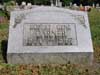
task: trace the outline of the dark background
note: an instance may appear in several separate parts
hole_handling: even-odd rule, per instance
[[[92,5],[94,2],[94,4],[99,3],[100,5],[100,0],[62,0],[60,1],[64,4],[62,5],[69,5],[70,2],[74,3],[72,4],[76,3],[78,5],[82,4],[85,5]],[[24,1],[28,3],[31,2],[32,4],[43,5],[41,4],[46,5],[50,5],[50,0],[13,0],[15,1],[20,5],[22,1]],[[0,0],[0,4],[1,2],[3,5],[4,2],[8,2],[12,0]]]

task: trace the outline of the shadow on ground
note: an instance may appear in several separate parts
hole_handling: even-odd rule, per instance
[[[1,50],[3,58],[6,64],[7,62],[7,48],[8,40],[2,40],[1,45]]]

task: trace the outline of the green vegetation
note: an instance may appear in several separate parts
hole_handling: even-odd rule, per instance
[[[2,12],[4,11],[0,11],[0,16],[7,16]]]
[[[9,26],[8,24],[0,24],[0,30],[8,30]]]
[[[94,51],[95,60],[96,62],[100,62],[100,11],[96,9],[93,9],[89,14],[89,18],[91,30],[92,38],[93,39]]]
[[[100,11],[99,11],[95,9],[92,9],[94,10],[89,13],[89,17],[91,28],[92,36],[93,42],[95,45],[99,45],[100,47]]]
[[[64,65],[58,65],[60,64],[52,65],[54,64],[48,65],[31,65],[33,64],[27,65],[13,65],[4,63],[4,60],[2,54],[2,49],[1,51],[2,47],[1,44],[2,40],[7,40],[8,36],[8,29],[9,25],[7,24],[3,24],[1,25],[0,23],[0,75],[100,75],[100,65],[97,63],[100,62],[100,12],[96,9],[92,9],[92,11],[88,13],[89,15],[90,24],[92,35],[93,42],[94,48],[94,52],[95,50],[94,54],[95,62],[98,62],[93,64],[95,65],[88,65],[76,64],[72,64],[68,63]]]
[[[0,75],[100,75],[100,68],[94,68],[94,70],[92,65],[92,67],[90,66],[79,65],[73,64],[59,65],[58,64],[54,65],[55,64],[49,65],[30,65],[32,64],[26,65],[17,65],[5,64],[1,64],[0,67]]]

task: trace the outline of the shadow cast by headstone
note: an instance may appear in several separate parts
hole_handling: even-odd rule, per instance
[[[1,50],[3,58],[6,64],[7,62],[7,48],[8,40],[2,40],[1,45]]]

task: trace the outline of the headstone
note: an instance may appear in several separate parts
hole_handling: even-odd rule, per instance
[[[22,5],[25,6],[26,4],[26,2],[22,2]]]
[[[80,63],[87,64],[92,62],[93,58],[93,50],[91,38],[89,23],[88,19],[87,12],[78,11],[61,8],[45,6],[41,6],[33,9],[20,11],[14,11],[11,13],[11,17],[10,24],[8,45],[7,56],[8,63],[13,64],[31,64],[29,63],[38,64],[65,64],[70,61],[72,63]],[[43,15],[44,14],[46,15]]]
[[[0,9],[2,9],[3,11],[4,7],[1,3],[0,5]]]
[[[70,2],[70,7],[72,7],[72,2]]]
[[[96,7],[99,7],[99,3],[98,4],[97,2]]]
[[[73,8],[74,10],[78,10],[80,8],[76,5],[78,4],[73,4]]]
[[[96,5],[96,7],[100,12],[100,6],[98,2]]]
[[[62,5],[60,1],[61,0],[56,0],[56,6],[59,7],[61,6],[59,5]]]
[[[19,7],[18,3],[16,3],[14,11],[15,10],[20,10],[20,5]]]
[[[92,7],[95,8],[95,4],[93,2]]]
[[[62,2],[59,2],[59,7],[62,7]]]
[[[21,7],[21,9],[25,9],[26,5],[26,2],[22,2]]]
[[[83,5],[81,3],[80,5],[80,9],[81,11],[85,11],[85,9]]]
[[[73,4],[74,7],[77,7],[77,4]]]
[[[54,6],[53,0],[51,0],[51,6]]]
[[[32,4],[30,3],[27,4],[27,9],[31,9],[32,8]]]

